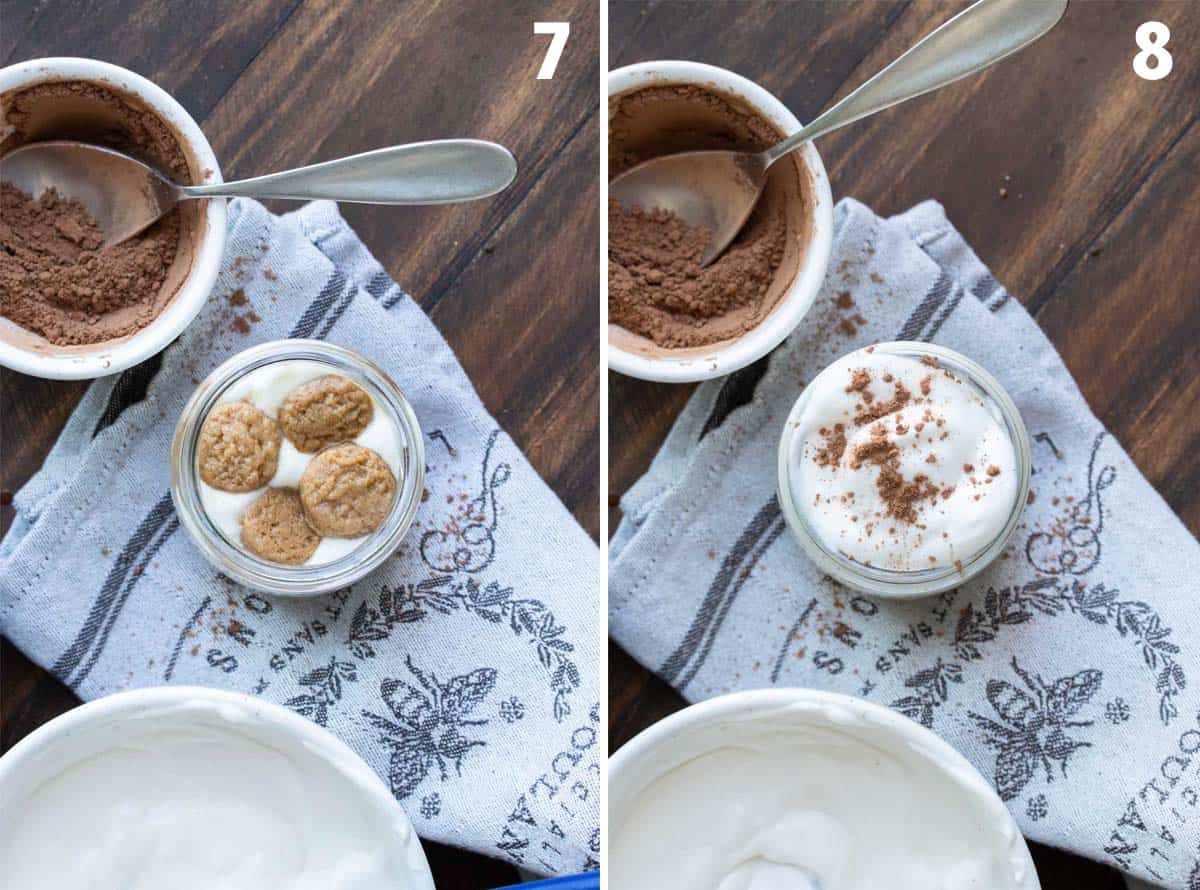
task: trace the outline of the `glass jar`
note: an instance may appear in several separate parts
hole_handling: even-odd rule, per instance
[[[813,388],[810,383],[797,399],[785,423],[778,450],[777,495],[784,517],[803,550],[825,572],[842,584],[865,593],[889,598],[906,599],[932,595],[958,586],[981,572],[999,556],[1016,526],[1027,500],[1031,474],[1031,453],[1027,431],[1017,408],[999,382],[980,365],[957,352],[937,345],[911,341],[894,341],[875,345],[873,352],[917,359],[930,357],[971,387],[1006,430],[1012,444],[1019,481],[1008,518],[1000,533],[977,553],[957,564],[907,571],[879,568],[854,561],[822,541],[796,504],[792,494],[791,478],[794,438]]]
[[[172,497],[180,521],[200,550],[213,566],[244,586],[268,593],[287,596],[304,596],[320,594],[348,586],[381,565],[394,552],[412,524],[424,489],[424,444],[416,415],[400,389],[378,366],[354,352],[321,341],[296,339],[268,342],[239,353],[219,366],[198,386],[184,408],[177,425],[172,448]],[[285,565],[260,559],[226,536],[208,516],[201,502],[197,450],[201,424],[229,387],[250,372],[274,362],[304,360],[328,365],[329,372],[347,376],[365,389],[398,432],[401,464],[394,501],[385,522],[347,553],[328,562],[310,565]]]

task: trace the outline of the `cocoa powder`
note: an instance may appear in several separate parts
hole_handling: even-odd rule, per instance
[[[815,459],[817,464],[824,467],[835,467],[839,465],[847,447],[847,438],[844,424],[836,423],[832,429],[823,427],[818,431],[825,440],[825,446],[816,453]]]
[[[668,349],[695,348],[733,339],[756,327],[768,315],[798,269],[807,240],[807,199],[799,168],[791,163],[774,167],[766,191],[739,236],[718,260],[705,269],[698,264],[710,234],[661,209],[608,205],[609,323]],[[782,138],[776,127],[732,97],[694,84],[647,87],[610,99],[610,179],[647,159],[681,151],[718,149],[761,150]]]
[[[0,187],[0,315],[58,346],[88,345],[131,335],[151,323],[174,294],[167,279],[184,243],[185,214],[178,207],[140,234],[107,250],[99,250],[103,233],[81,204],[49,190],[35,198],[4,182]],[[0,146],[0,155],[26,143],[62,137],[110,146],[144,160],[178,181],[190,182],[186,157],[174,132],[151,110],[100,84],[81,81],[54,81],[29,87],[4,96],[5,122],[11,129]]]
[[[864,426],[880,418],[899,411],[913,400],[911,393],[902,383],[895,381],[894,386],[894,393],[893,398],[887,401],[876,401],[870,391],[865,389],[859,390],[863,400],[858,407],[854,421],[859,426]],[[855,391],[853,382],[846,392]],[[867,385],[871,381],[868,374]]]
[[[7,183],[0,183],[0,314],[58,346],[90,344],[130,334],[148,325],[159,312],[158,297],[179,243],[179,216],[164,219],[141,235],[101,252],[102,232],[80,202],[63,199],[53,188],[34,199]]]
[[[888,515],[902,522],[918,523],[917,506],[920,502],[938,497],[939,491],[926,475],[918,474],[911,480],[906,480],[900,471],[899,449],[882,428],[876,428],[867,442],[855,446],[850,462],[851,468],[857,469],[864,464],[874,464],[879,470],[876,482],[879,495],[886,506]]]
[[[674,215],[660,210],[625,209],[612,200],[609,205],[609,303],[610,321],[666,347],[697,347],[748,331],[760,322],[769,308],[764,299],[783,257],[786,223],[780,214],[753,237],[740,237],[714,264],[702,269],[699,262],[710,236],[707,229],[692,227]],[[713,331],[707,322],[740,312],[735,328]]]

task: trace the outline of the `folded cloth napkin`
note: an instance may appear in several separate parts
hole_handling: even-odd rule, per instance
[[[0,547],[0,631],[87,700],[132,687],[171,684],[216,686],[257,694],[298,711],[339,735],[385,778],[423,836],[504,858],[540,874],[595,869],[599,853],[599,550],[487,413],[446,342],[412,299],[395,285],[328,201],[277,218],[252,201],[233,201],[225,266],[209,304],[163,357],[147,387],[144,365],[92,385],[39,473],[15,497],[17,520]],[[349,589],[308,599],[266,597],[235,585],[208,564],[180,527],[169,496],[170,447],[176,421],[194,386],[223,360],[258,342],[288,337],[319,337],[355,350],[382,366],[405,392],[425,433],[427,495],[396,558]]]
[[[1200,611],[1195,607],[1200,547],[1091,412],[1048,340],[1022,307],[995,280],[933,202],[886,221],[849,199],[837,207],[835,247],[826,284],[809,318],[767,361],[698,388],[649,470],[621,501],[624,517],[610,547],[610,633],[629,652],[691,700],[756,687],[817,687],[862,696],[891,706],[944,736],[990,778],[1029,838],[1072,850],[1173,888],[1200,888]],[[997,376],[1019,407],[1033,441],[1033,497],[1003,559],[959,589],[914,603],[859,596],[824,577],[794,541],[776,502],[776,452],[782,425],[802,387],[835,357],[873,342],[894,339],[935,341],[972,357]]]

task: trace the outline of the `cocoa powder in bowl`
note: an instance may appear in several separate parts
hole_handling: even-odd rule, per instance
[[[0,188],[0,302],[0,336],[26,349],[85,351],[128,338],[149,325],[170,302],[187,277],[199,245],[205,201],[184,202],[138,236],[105,251],[98,250],[101,233],[84,208],[50,190],[40,196],[28,196],[7,183]],[[175,130],[139,98],[110,84],[83,80],[49,80],[0,94],[0,119],[3,123],[0,157],[26,143],[66,138],[108,146],[139,158],[178,182],[193,183],[202,177]]]
[[[624,208],[610,201],[608,254],[610,342],[625,350],[648,355],[702,353],[738,338],[758,325],[775,309],[801,269],[812,231],[813,198],[810,177],[800,158],[789,155],[770,169],[766,188],[741,234],[713,265],[702,269],[698,261],[709,234],[655,208]],[[761,151],[786,135],[742,99],[709,86],[690,84],[655,84],[609,98],[609,179],[650,158],[691,150]]]

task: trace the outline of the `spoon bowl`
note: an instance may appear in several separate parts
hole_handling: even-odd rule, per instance
[[[766,183],[768,164],[763,154],[709,150],[678,153],[649,160],[633,167],[610,182],[610,196],[626,207],[654,208],[672,213],[691,226],[707,230],[709,234],[708,244],[700,262],[701,267],[709,266],[736,236],[750,215]]]
[[[96,222],[104,235],[103,247],[108,247],[134,236],[158,220],[177,203],[176,186],[147,164],[115,150],[79,142],[60,140],[34,143],[15,149],[0,161],[0,179],[35,197],[52,187],[62,197],[79,201]]]

